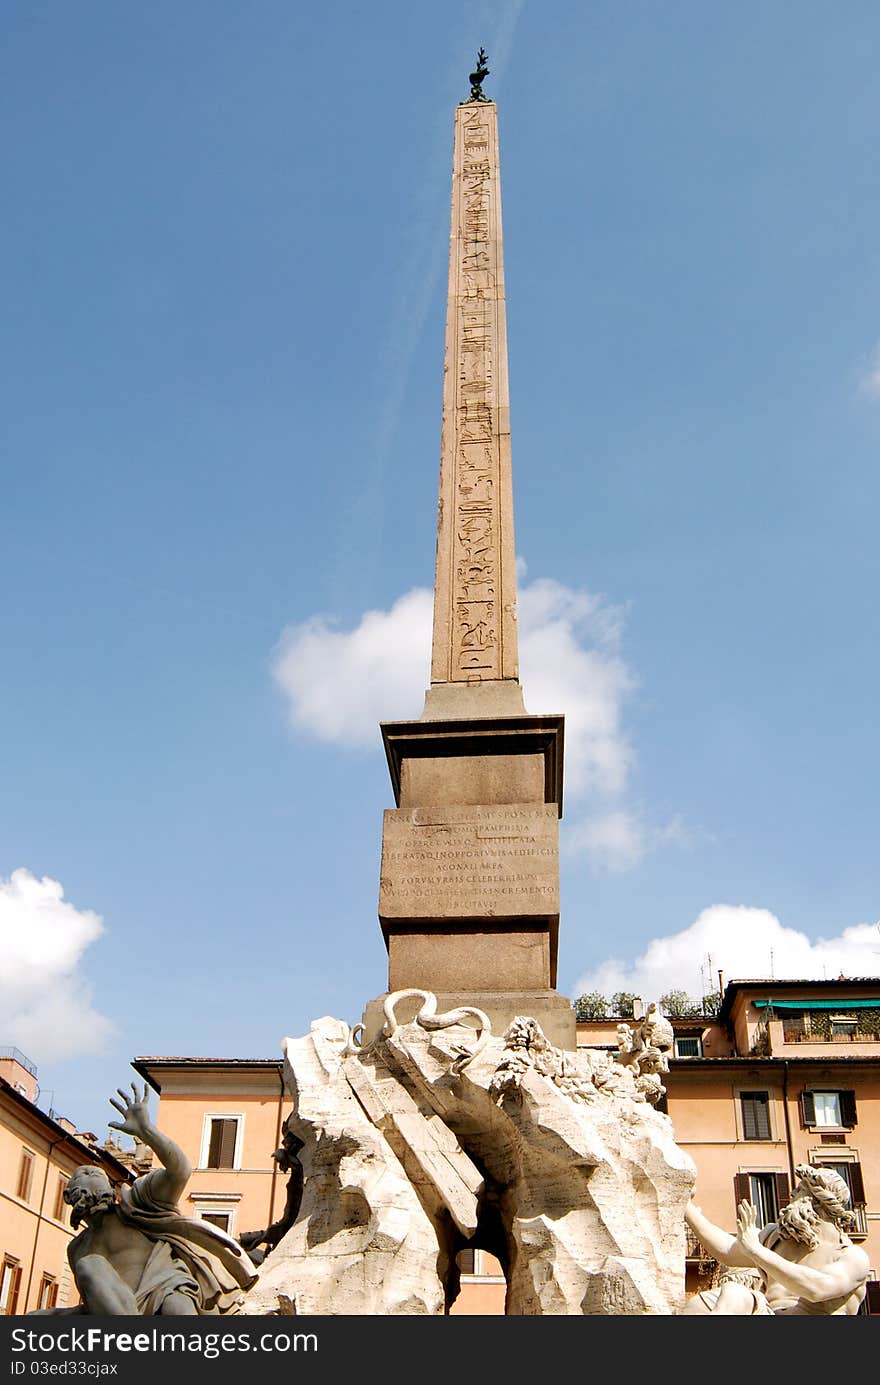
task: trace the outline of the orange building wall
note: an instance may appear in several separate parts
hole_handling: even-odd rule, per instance
[[[67,1263],[67,1247],[74,1233],[69,1223],[69,1209],[65,1206],[59,1220],[54,1215],[60,1177],[68,1178],[77,1167],[88,1160],[82,1148],[72,1145],[51,1128],[47,1128],[42,1114],[35,1107],[32,1115],[4,1091],[0,1095],[0,1262],[7,1254],[20,1263],[21,1275],[16,1314],[20,1315],[37,1308],[43,1274],[51,1275],[58,1286],[56,1306],[73,1306],[80,1300]],[[35,1155],[28,1197],[17,1197],[22,1148],[27,1149]]]
[[[182,1067],[178,1070],[157,1069],[152,1073],[162,1088],[154,1118],[161,1131],[181,1147],[194,1169],[180,1205],[185,1215],[199,1217],[207,1211],[230,1213],[229,1231],[234,1237],[269,1226],[284,1210],[288,1175],[278,1171],[272,1157],[282,1138],[281,1123],[290,1110],[290,1098],[281,1093],[280,1062],[276,1067],[217,1071]],[[206,1167],[205,1123],[211,1117],[242,1116],[241,1144],[235,1169],[213,1169]]]

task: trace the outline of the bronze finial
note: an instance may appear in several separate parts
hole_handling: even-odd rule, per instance
[[[478,53],[476,69],[468,75],[471,85],[471,93],[468,101],[472,102],[490,100],[482,93],[482,83],[490,70],[487,64],[487,55],[481,46]]]

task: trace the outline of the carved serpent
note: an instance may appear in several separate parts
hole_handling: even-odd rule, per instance
[[[423,1003],[413,1021],[429,1031],[447,1028],[457,1024],[470,1028],[474,1027],[465,1024],[468,1018],[476,1020],[477,1038],[475,1046],[471,1051],[463,1050],[452,1063],[452,1070],[458,1075],[481,1052],[491,1038],[491,1022],[485,1012],[473,1006],[461,1006],[437,1015],[437,998],[435,994],[418,988],[408,988],[387,995],[383,1008],[386,1022],[383,1031],[386,1036],[392,1036],[400,1026],[395,1011],[397,1004],[404,999],[421,998]]]

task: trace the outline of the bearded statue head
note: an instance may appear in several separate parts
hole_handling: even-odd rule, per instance
[[[90,1215],[110,1208],[115,1202],[114,1190],[104,1170],[94,1165],[84,1165],[77,1168],[71,1176],[63,1195],[64,1199],[72,1208],[71,1223],[75,1230]]]
[[[831,1168],[812,1165],[799,1165],[795,1170],[797,1181],[792,1199],[779,1215],[778,1224],[784,1236],[813,1248],[819,1241],[818,1227],[821,1220],[829,1221],[843,1233],[852,1229],[855,1223],[854,1214],[849,1210],[850,1194],[845,1180]]]

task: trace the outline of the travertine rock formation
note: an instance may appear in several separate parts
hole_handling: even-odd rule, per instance
[[[508,1279],[507,1314],[674,1314],[684,1300],[684,1211],[696,1176],[692,1161],[674,1142],[670,1120],[652,1107],[660,1081],[643,1082],[638,1067],[604,1051],[563,1051],[549,1044],[535,1020],[518,1016],[503,1037],[492,1036],[485,1014],[466,1008],[438,1017],[433,995],[411,990],[388,997],[385,1032],[368,1047],[358,1049],[346,1025],[329,1017],[314,1022],[309,1036],[285,1043],[287,1081],[296,1106],[288,1127],[303,1142],[304,1194],[296,1224],[261,1266],[260,1282],[247,1298],[245,1314],[277,1313],[282,1296],[301,1314],[442,1314],[459,1289],[454,1255],[466,1245],[482,1246],[500,1258]],[[401,1025],[403,1007],[420,1012]]]

